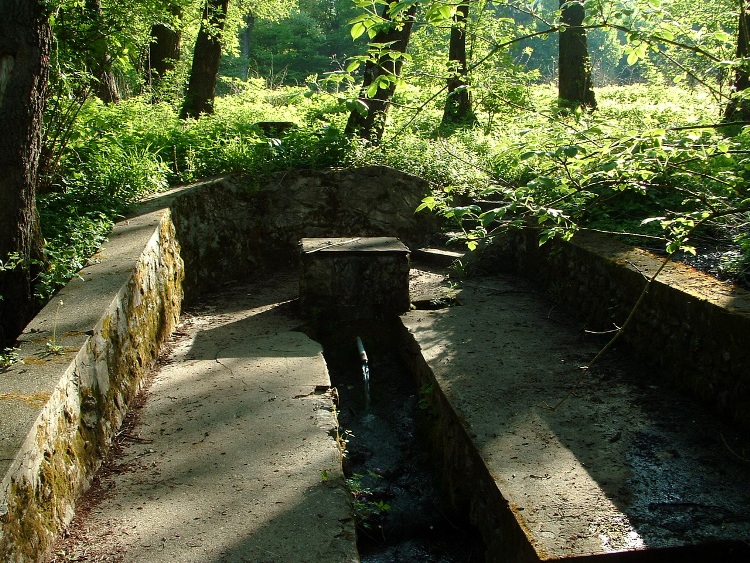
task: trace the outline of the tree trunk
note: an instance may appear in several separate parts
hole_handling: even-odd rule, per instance
[[[107,32],[104,26],[101,0],[85,0],[85,12],[90,21],[92,32],[88,70],[95,79],[94,90],[97,96],[106,103],[116,103],[122,100],[112,67],[113,61],[109,51],[107,36]]]
[[[356,108],[352,110],[347,123],[345,131],[347,135],[356,135],[377,145],[382,138],[388,108],[396,87],[396,83],[390,82],[388,87],[378,89],[375,97],[368,97],[367,92],[369,86],[375,82],[378,77],[386,75],[399,76],[403,61],[399,58],[395,60],[386,55],[381,57],[378,61],[369,60],[366,64],[362,88],[358,101],[366,111],[361,112]],[[389,50],[405,53],[407,49],[416,12],[416,5],[412,5],[405,14],[404,20],[400,26],[395,24],[386,31],[380,32],[373,38],[372,43],[390,44]],[[389,19],[390,15],[387,10],[383,18]]]
[[[750,85],[750,74],[745,62],[742,66],[738,67],[735,76],[735,81],[733,87],[733,96],[726,108],[724,117],[726,122],[734,122],[739,121],[750,122],[750,100],[736,96],[746,91]],[[741,60],[747,58],[750,53],[750,0],[740,0],[739,19],[736,54],[736,58]]]
[[[173,18],[171,22],[167,23],[162,22],[154,24],[151,29],[151,42],[149,46],[149,52],[146,73],[146,80],[152,88],[158,87],[160,80],[169,72],[174,71],[176,62],[180,59],[182,8],[180,4],[169,2],[168,9]]]
[[[451,72],[455,72],[447,81],[448,93],[441,124],[472,124],[477,121],[472,109],[470,93],[468,89],[466,45],[466,23],[468,19],[469,5],[468,3],[458,5],[451,31],[449,49],[449,60]]]
[[[249,76],[250,68],[250,60],[252,48],[252,36],[254,31],[255,21],[255,16],[250,12],[244,16],[245,28],[242,30],[240,39],[241,41],[241,53],[245,65],[244,70],[244,77],[246,80]]]
[[[561,23],[567,26],[559,33],[559,106],[574,109],[581,108],[592,110],[596,109],[596,102],[592,84],[590,59],[588,53],[586,33],[582,26],[585,15],[585,10],[581,0],[559,0],[562,12]]]
[[[32,276],[31,259],[41,255],[41,239],[35,205],[35,187],[37,183],[45,92],[48,77],[51,42],[51,31],[46,9],[41,2],[29,0],[0,0],[0,122],[4,130],[0,138],[0,245],[0,260],[7,265],[11,256],[16,255],[20,261],[17,267],[10,270],[0,271],[0,347],[10,345],[25,326],[34,311],[31,284]]]
[[[221,54],[221,37],[225,21],[229,0],[207,0],[194,52],[190,78],[180,116],[182,119],[191,118],[198,119],[201,113],[212,114],[214,107],[215,89]]]

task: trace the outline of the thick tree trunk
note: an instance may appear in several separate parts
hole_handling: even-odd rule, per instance
[[[736,96],[746,91],[750,85],[750,74],[746,66],[741,66],[736,70],[733,92],[734,96],[730,101],[725,110],[725,121],[730,122],[742,121],[746,122],[750,122],[750,100]],[[750,1],[746,0],[740,0],[739,20],[736,55],[737,59],[746,59],[750,53]]]
[[[448,93],[441,124],[457,124],[461,123],[472,124],[477,121],[472,109],[470,93],[468,89],[466,45],[466,26],[469,10],[468,2],[458,6],[451,31],[449,49],[449,61],[451,70],[455,70],[455,74],[450,77],[447,83]]]
[[[377,145],[382,138],[385,126],[387,111],[396,88],[392,81],[387,88],[379,88],[374,98],[367,95],[368,87],[375,82],[377,78],[383,75],[399,76],[403,61],[399,58],[395,60],[388,56],[383,56],[377,62],[369,60],[366,64],[363,83],[358,102],[368,109],[364,112],[353,110],[348,120],[345,131],[347,135],[356,135]],[[390,50],[405,53],[407,49],[416,12],[416,4],[405,13],[404,21],[399,25],[394,24],[389,30],[376,34],[372,41],[373,44],[390,44]],[[390,18],[387,10],[383,18]]]
[[[35,197],[41,141],[42,119],[48,75],[51,43],[51,32],[46,9],[41,2],[29,0],[0,0],[0,124],[3,130],[0,138],[0,259],[5,265],[14,254],[20,259],[19,265],[11,270],[0,271],[0,347],[10,345],[29,320],[34,310],[31,287],[32,272],[30,260],[39,256],[41,242],[35,205]]]
[[[113,61],[109,49],[103,16],[101,0],[85,0],[85,12],[89,19],[92,30],[92,37],[90,47],[90,54],[88,63],[89,71],[95,80],[94,91],[98,97],[106,103],[116,103],[120,101],[121,97],[115,76],[112,67]]]
[[[182,8],[180,4],[169,2],[168,10],[174,19],[168,23],[161,22],[153,25],[151,29],[151,42],[149,46],[149,52],[146,73],[146,80],[152,88],[158,87],[159,81],[169,72],[174,70],[176,62],[180,60],[181,33],[180,24],[182,17]]]
[[[559,105],[573,109],[580,108],[591,110],[596,109],[596,102],[592,84],[590,59],[588,53],[586,33],[582,26],[585,15],[585,8],[580,0],[559,0],[562,13],[561,21],[566,27],[559,35]]]
[[[252,49],[252,39],[255,23],[255,17],[252,13],[248,13],[244,17],[245,28],[242,30],[240,38],[241,42],[241,52],[245,66],[244,69],[244,77],[246,80],[249,76],[250,68],[250,60]]]
[[[207,0],[194,52],[190,78],[181,112],[180,118],[199,118],[200,114],[212,114],[214,107],[215,90],[221,54],[222,33],[224,26],[229,0]]]

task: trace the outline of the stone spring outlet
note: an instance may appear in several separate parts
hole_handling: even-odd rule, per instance
[[[251,178],[221,178],[163,194],[146,203],[136,214],[117,225],[103,251],[29,325],[19,340],[23,362],[0,376],[0,465],[3,474],[0,495],[0,558],[9,561],[41,561],[58,533],[71,518],[77,497],[89,484],[159,348],[178,321],[182,305],[217,284],[266,269],[275,263],[296,261],[298,241],[306,237],[396,236],[411,248],[420,248],[438,229],[433,217],[412,213],[427,190],[425,181],[381,167],[351,171],[301,172],[278,176],[260,190],[244,190]],[[750,425],[750,353],[745,340],[750,331],[750,297],[745,293],[675,265],[653,286],[643,311],[628,336],[630,345],[642,355],[660,363],[668,377],[747,430]],[[564,303],[604,329],[622,321],[623,311],[643,286],[643,274],[654,267],[655,257],[593,238],[538,248],[531,234],[522,233],[498,246],[491,263],[536,279],[559,295]],[[46,345],[53,336],[63,353],[48,355]]]

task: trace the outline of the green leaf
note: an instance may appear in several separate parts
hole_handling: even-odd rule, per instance
[[[368,86],[367,93],[367,97],[370,98],[374,98],[377,94],[379,87],[379,83],[376,79]]]
[[[350,99],[346,101],[346,107],[348,111],[358,113],[360,116],[365,117],[369,111],[369,107],[363,100],[357,99]]]
[[[367,29],[364,24],[360,21],[353,24],[350,33],[353,40],[357,39],[364,34]]]
[[[670,30],[666,29],[663,29],[659,30],[659,38],[671,41],[675,39],[675,34]]]
[[[728,33],[725,31],[721,30],[714,32],[713,37],[719,41],[724,42],[729,42],[732,40],[732,36]]]
[[[439,11],[442,17],[446,20],[451,19],[453,16],[455,12],[455,6],[449,4],[441,7],[440,7]]]
[[[481,209],[475,205],[465,206],[455,207],[450,210],[453,217],[459,220],[468,214],[474,214],[478,213]]]
[[[437,204],[437,199],[432,196],[428,196],[423,199],[421,204],[416,208],[415,213],[420,211],[424,209],[434,210],[434,209]]]
[[[578,154],[580,149],[578,146],[574,145],[571,145],[563,147],[563,151],[566,157],[574,157]]]

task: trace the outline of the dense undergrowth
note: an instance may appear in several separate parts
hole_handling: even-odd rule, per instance
[[[182,122],[176,106],[137,98],[108,106],[91,99],[81,109],[48,191],[38,199],[48,265],[35,286],[42,302],[80,269],[103,240],[114,222],[145,195],[204,177],[233,172],[251,172],[257,177],[280,170],[382,163],[428,179],[435,191],[424,205],[452,221],[473,247],[518,221],[533,221],[540,226],[541,241],[556,236],[567,237],[582,227],[608,231],[664,251],[705,251],[707,244],[716,247],[715,273],[738,281],[750,278],[750,194],[746,185],[750,169],[750,134],[707,126],[720,121],[719,107],[709,96],[676,87],[636,85],[598,89],[599,110],[592,115],[559,113],[554,89],[536,86],[523,99],[496,107],[492,115],[479,115],[479,122],[471,128],[439,129],[442,107],[417,89],[405,88],[394,101],[386,137],[379,147],[370,147],[342,135],[347,115],[345,101],[334,94],[316,93],[302,87],[267,89],[261,80],[229,83],[229,93],[216,100],[216,114]],[[264,135],[257,122],[290,121],[297,125],[277,138]]]

